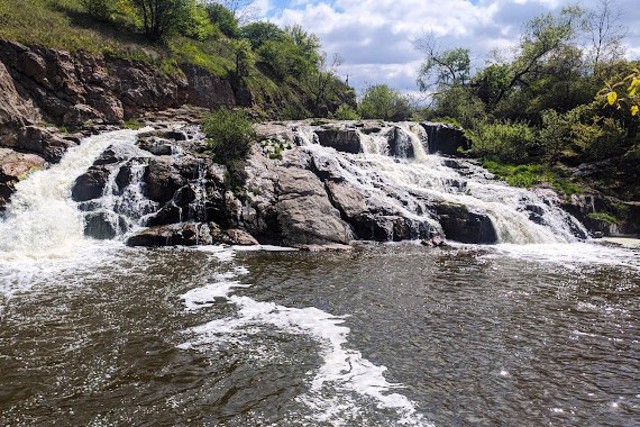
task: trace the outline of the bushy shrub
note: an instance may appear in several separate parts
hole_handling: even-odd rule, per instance
[[[95,19],[102,22],[110,22],[114,13],[116,9],[116,0],[81,0],[81,3],[85,10]]]
[[[369,119],[395,120],[397,121],[410,119],[411,115],[411,107],[407,98],[397,91],[384,84],[370,86],[365,89],[362,95],[358,109],[359,114],[364,118]]]
[[[224,164],[230,164],[236,160],[243,159],[247,156],[255,139],[255,135],[252,124],[244,112],[224,109],[219,109],[206,116],[203,121],[203,130],[208,139],[208,145],[212,152],[216,160]]]
[[[525,163],[530,160],[534,153],[539,149],[535,130],[524,123],[503,121],[505,122],[485,123],[479,124],[474,131],[468,131],[467,134],[472,141],[471,153],[477,156],[508,163],[514,163],[518,164]]]
[[[334,113],[334,118],[340,120],[358,120],[360,117],[357,112],[357,111],[347,104],[341,104]]]

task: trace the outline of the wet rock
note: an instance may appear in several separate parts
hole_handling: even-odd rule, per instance
[[[457,156],[460,155],[460,151],[468,150],[471,145],[469,140],[461,129],[449,124],[428,122],[424,122],[420,125],[426,130],[428,137],[428,153],[431,154],[439,153],[443,155]]]
[[[420,241],[421,245],[429,247],[439,247],[446,246],[446,243],[444,239],[440,236],[435,236],[433,237],[428,239],[424,239]]]
[[[0,210],[4,209],[15,189],[15,186],[20,180],[25,178],[28,174],[34,171],[45,167],[46,163],[44,159],[38,155],[15,152],[14,150],[6,148],[0,148]]]
[[[95,239],[107,240],[115,237],[120,233],[125,231],[126,227],[126,223],[122,217],[113,214],[105,211],[100,211],[96,212],[90,212],[84,215],[85,224],[84,229],[84,234]]]
[[[72,199],[77,202],[82,202],[102,197],[104,190],[109,178],[110,170],[103,166],[92,166],[87,172],[79,176],[75,181],[72,188]]]
[[[259,243],[256,239],[247,232],[243,230],[239,229],[228,229],[224,231],[225,238],[223,240],[224,243],[235,245],[245,246],[249,246],[258,245]]]
[[[412,142],[410,138],[402,128],[395,126],[394,130],[389,139],[389,146],[390,154],[395,157],[402,158],[414,158],[415,156],[414,150]]]
[[[314,174],[309,171],[293,168],[281,169],[277,185],[278,201],[275,206],[282,233],[283,243],[287,245],[305,244],[348,243],[349,239],[348,229],[345,223],[340,220],[339,213],[330,203],[322,183]]]
[[[173,151],[172,144],[170,140],[153,136],[143,138],[139,138],[138,145],[140,148],[158,156],[167,155],[171,155]]]
[[[170,163],[156,159],[152,159],[149,163],[144,173],[143,180],[145,184],[143,190],[144,195],[151,200],[160,203],[165,203],[172,199],[177,190],[186,184],[186,180],[178,173]]]
[[[472,212],[462,205],[444,204],[434,206],[434,207],[445,235],[447,239],[457,241],[463,243],[486,244],[492,244],[498,241],[497,233],[489,217],[483,214]]]
[[[331,147],[342,152],[356,154],[364,151],[358,134],[355,129],[333,128],[318,128],[315,132],[318,138],[319,144],[326,147]]]
[[[149,247],[181,245],[183,246],[206,245],[213,242],[209,226],[205,224],[191,223],[181,223],[147,228],[128,238],[126,244],[129,246],[144,246]]]

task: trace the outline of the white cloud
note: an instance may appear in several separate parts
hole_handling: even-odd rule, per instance
[[[438,36],[442,48],[463,47],[470,49],[476,66],[482,66],[491,51],[495,49],[504,51],[518,44],[521,26],[532,17],[576,3],[572,0],[338,0],[333,1],[295,0],[279,10],[271,9],[271,20],[281,25],[299,24],[322,39],[323,45],[328,54],[339,53],[344,61],[339,73],[344,76],[349,75],[349,83],[361,90],[367,84],[386,83],[407,93],[416,90],[415,82],[422,56],[414,47],[412,41],[429,31]],[[636,5],[637,0],[618,0],[617,5],[623,13],[624,24],[629,27],[628,52],[637,56],[640,49],[640,7]],[[585,0],[580,2],[581,7],[593,7],[599,0]]]

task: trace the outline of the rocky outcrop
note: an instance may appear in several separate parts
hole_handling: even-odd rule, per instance
[[[41,157],[37,155],[20,153],[8,148],[0,148],[0,211],[3,210],[6,203],[11,194],[15,191],[15,186],[20,180],[28,175],[32,171],[44,168],[45,164],[45,160]]]
[[[454,156],[460,155],[460,152],[470,149],[471,144],[470,140],[466,137],[461,129],[452,125],[441,123],[424,122],[420,124],[426,130],[428,137],[428,154],[434,154],[438,153],[443,155]]]

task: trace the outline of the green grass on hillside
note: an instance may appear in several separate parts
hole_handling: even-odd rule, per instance
[[[568,176],[564,173],[539,164],[515,165],[505,164],[489,160],[484,160],[483,165],[487,170],[506,182],[510,185],[524,188],[528,188],[545,183],[549,184],[557,191],[563,194],[568,195],[582,193],[583,191],[582,187],[575,183],[569,180]]]

